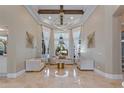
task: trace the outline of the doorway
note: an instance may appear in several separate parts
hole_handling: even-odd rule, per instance
[[[0,26],[0,76],[6,76],[7,70],[7,52],[8,38],[8,27],[6,26]]]

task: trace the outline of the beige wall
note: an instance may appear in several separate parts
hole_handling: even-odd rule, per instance
[[[95,59],[95,68],[96,68],[104,72],[113,74],[117,74],[121,73],[121,63],[120,58],[121,54],[120,47],[120,32],[118,31],[119,27],[117,19],[114,18],[113,15],[116,10],[119,7],[117,6],[97,6],[97,7],[93,13],[88,19],[85,23],[83,27],[84,27],[85,41],[87,41],[87,37],[89,33],[95,32],[95,48],[89,49],[92,50],[94,59]]]
[[[36,55],[37,45],[34,49],[28,48],[26,48],[26,31],[28,31],[32,33],[33,33],[33,34],[35,38],[35,44],[36,42],[35,46],[37,44],[38,40],[37,39],[38,37],[37,36],[40,31],[40,27],[32,17],[33,16],[30,16],[26,9],[25,10],[24,6],[0,6],[0,25],[8,25],[9,30],[8,45],[8,53],[7,58],[8,56],[8,62],[7,66],[8,72],[12,73],[15,72],[19,71],[23,69],[24,69],[24,63],[25,59],[33,57],[37,56]]]
[[[106,60],[105,55],[105,44],[106,46],[105,42],[105,38],[104,34],[105,36],[104,25],[104,21],[105,13],[103,8],[105,7],[101,6],[98,6],[94,12],[89,18],[86,22],[83,27],[84,27],[84,34],[85,38],[84,39],[87,43],[87,37],[90,33],[95,32],[95,48],[92,49],[93,51],[94,56],[93,54],[95,60],[95,64],[96,68],[97,68],[103,71],[105,70],[105,64]],[[87,50],[91,50],[91,49],[87,49]]]
[[[1,31],[0,34],[0,36],[7,36],[8,34],[8,32],[6,30],[5,32]]]
[[[36,57],[39,58],[41,57],[42,49],[42,29],[40,25],[39,31],[38,29],[36,35],[37,39],[37,43],[36,46],[37,44],[36,51]]]

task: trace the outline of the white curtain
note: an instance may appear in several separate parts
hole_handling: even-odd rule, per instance
[[[54,32],[52,28],[50,35],[49,46],[49,54],[51,58],[55,55],[55,50],[54,47],[55,49],[54,45],[55,47],[54,42]]]
[[[55,32],[54,35],[54,39],[55,49],[56,49],[59,43],[59,38],[61,35],[61,33],[59,32]]]
[[[80,34],[80,32],[81,28],[79,27],[77,28],[76,28],[72,30],[73,34],[73,37],[75,49],[75,57],[77,58],[78,57],[79,47]]]
[[[44,26],[43,27],[43,32],[45,44],[46,49],[46,53],[48,53],[49,44],[50,36],[50,28],[48,28]]]
[[[72,31],[71,29],[69,32],[69,54],[70,58],[73,58],[74,56],[74,44]]]

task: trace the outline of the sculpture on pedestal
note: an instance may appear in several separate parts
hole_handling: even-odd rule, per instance
[[[58,55],[59,59],[63,59],[66,58],[67,54],[68,56],[68,50],[65,48],[65,44],[63,40],[63,39],[62,35],[59,39],[59,43],[56,49],[56,53],[55,51],[56,55],[57,57]]]

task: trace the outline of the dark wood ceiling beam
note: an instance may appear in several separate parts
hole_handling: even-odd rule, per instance
[[[84,11],[82,10],[63,10],[64,14],[84,14]]]
[[[38,10],[38,14],[59,14],[63,11],[64,14],[84,14],[84,11],[82,10],[49,10],[51,9],[47,10],[43,9],[44,10],[39,9],[41,10]]]
[[[43,9],[44,10],[39,9],[41,10],[38,10],[38,14],[60,14],[60,10],[49,10],[51,9],[47,10]]]

